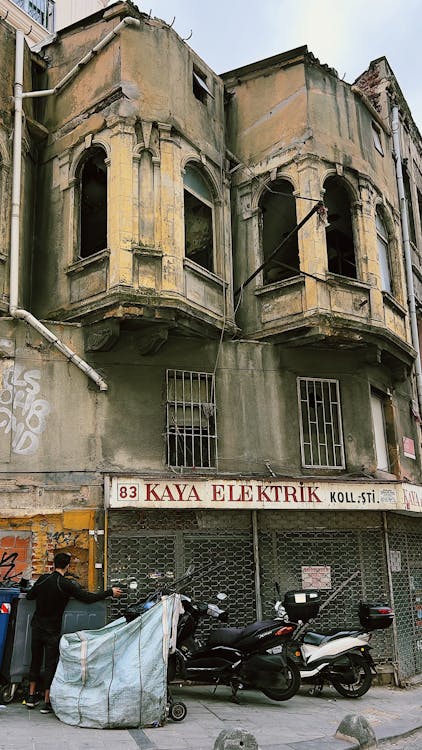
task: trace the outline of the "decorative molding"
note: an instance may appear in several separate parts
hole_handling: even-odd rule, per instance
[[[118,321],[109,320],[107,323],[102,323],[88,329],[84,329],[85,345],[85,352],[110,351],[118,340],[120,332],[120,327]]]

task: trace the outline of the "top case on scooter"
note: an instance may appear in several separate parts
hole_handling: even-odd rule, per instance
[[[297,623],[298,621],[307,622],[312,618],[316,617],[319,611],[320,601],[319,591],[315,590],[295,590],[286,592],[284,597],[283,604],[290,620]]]

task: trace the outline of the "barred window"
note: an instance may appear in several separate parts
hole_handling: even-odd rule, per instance
[[[302,465],[306,467],[345,468],[341,415],[339,384],[337,380],[314,378],[298,378],[297,382],[300,417],[300,433]]]
[[[215,468],[217,452],[215,387],[214,374],[179,370],[166,370],[166,388],[167,392],[166,411],[166,464],[172,467],[187,468]]]

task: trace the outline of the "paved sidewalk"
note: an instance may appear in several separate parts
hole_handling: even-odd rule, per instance
[[[220,687],[214,696],[210,687],[186,687],[174,689],[175,697],[185,702],[188,708],[187,718],[179,723],[170,721],[162,728],[123,730],[97,730],[72,727],[59,722],[54,715],[41,715],[37,709],[30,711],[17,702],[0,709],[0,750],[213,750],[215,740],[221,730],[239,726],[255,735],[261,750],[351,750],[356,744],[334,738],[339,722],[348,714],[360,714],[368,719],[378,739],[399,736],[422,726],[422,685],[402,690],[384,687],[373,687],[365,697],[355,700],[342,698],[329,688],[325,688],[322,697],[313,697],[308,694],[310,688],[302,688],[299,694],[289,701],[276,704],[257,692],[240,692],[241,705],[232,704],[228,690]]]

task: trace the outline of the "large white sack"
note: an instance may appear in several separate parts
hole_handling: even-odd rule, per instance
[[[60,659],[51,688],[51,701],[56,716],[65,723],[83,727],[102,728],[137,727],[163,723],[166,715],[167,689],[167,661],[173,610],[179,609],[179,596],[173,595],[164,598],[152,608],[130,623],[121,618],[98,630],[84,631],[63,635],[60,642]]]

